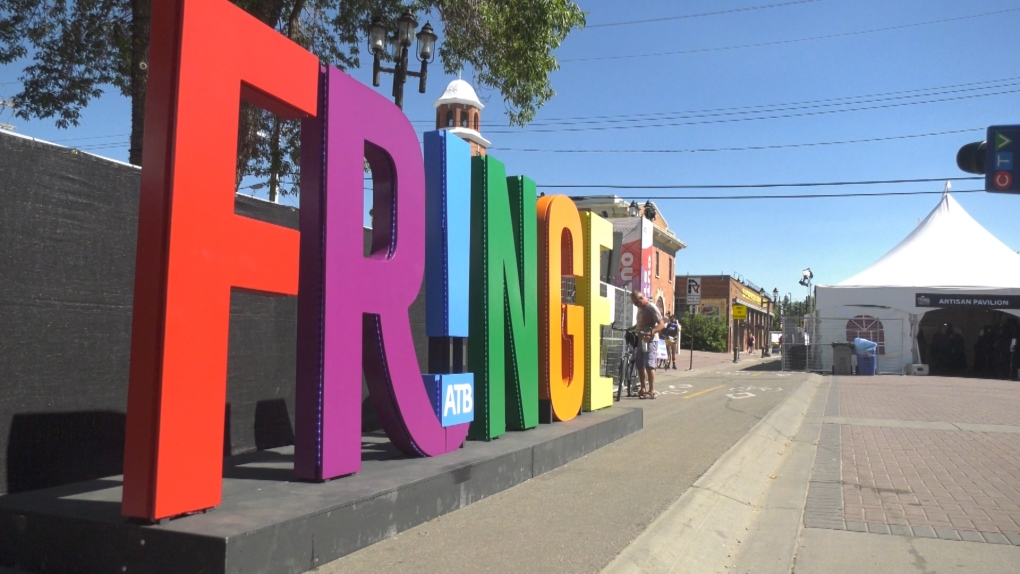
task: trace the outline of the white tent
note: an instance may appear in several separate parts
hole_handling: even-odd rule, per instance
[[[871,266],[839,284],[828,286],[819,285],[816,290],[816,319],[819,325],[833,325],[860,317],[867,317],[894,326],[885,331],[886,356],[879,358],[879,371],[900,374],[918,360],[915,342],[921,316],[926,312],[949,306],[973,306],[1020,314],[1014,307],[1020,299],[1020,255],[996,238],[969,215],[950,194],[944,193],[939,203],[909,235]],[[833,329],[830,337],[836,340],[837,329]],[[830,342],[823,336],[819,343]]]

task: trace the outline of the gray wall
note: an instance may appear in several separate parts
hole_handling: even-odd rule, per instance
[[[117,474],[122,471],[138,202],[139,169],[0,132],[0,493],[22,491]],[[235,290],[231,305],[227,419],[224,448],[227,455],[292,443],[296,324],[296,297],[260,296]],[[238,196],[237,213],[297,229],[297,210]]]

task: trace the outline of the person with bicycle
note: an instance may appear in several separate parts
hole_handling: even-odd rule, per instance
[[[647,398],[654,399],[655,395],[654,386],[655,370],[657,359],[657,342],[653,336],[665,328],[665,324],[661,315],[656,306],[649,301],[642,293],[633,290],[630,295],[633,304],[637,307],[637,314],[634,329],[641,334],[643,344],[638,346],[635,356],[641,388],[639,398],[643,399]]]

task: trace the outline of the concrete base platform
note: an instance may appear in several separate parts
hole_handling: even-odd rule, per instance
[[[513,486],[591,452],[643,428],[643,410],[615,407],[583,415],[570,422],[545,425],[527,432],[511,432],[492,442],[469,442],[455,453],[428,459],[403,457],[381,433],[363,437],[364,467],[357,475],[319,484],[292,481],[293,457],[291,447],[237,456],[225,462],[222,505],[207,513],[184,517],[159,525],[139,525],[120,516],[121,479],[116,477],[0,497],[0,565],[37,572],[225,572],[303,572]]]

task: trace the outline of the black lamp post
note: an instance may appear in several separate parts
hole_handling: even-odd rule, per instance
[[[427,65],[433,61],[435,56],[435,43],[438,38],[428,21],[417,34],[413,33],[418,23],[410,12],[405,11],[399,18],[396,35],[388,35],[386,25],[380,17],[375,17],[369,28],[368,46],[370,53],[374,55],[373,74],[373,86],[380,86],[380,73],[385,72],[394,74],[392,95],[397,106],[402,109],[404,84],[408,76],[419,78],[419,93],[425,93],[427,78]],[[421,63],[420,72],[408,71],[409,48],[415,37],[419,43],[416,57]],[[395,68],[386,68],[381,65],[382,56],[388,45],[393,51],[392,56],[395,62]]]
[[[628,214],[632,217],[637,217],[641,212],[641,207],[637,203],[635,199],[628,205]]]
[[[764,331],[765,325],[764,317],[762,317],[760,324],[756,330],[759,333],[755,340],[762,345],[762,352],[761,357],[765,357],[765,348],[766,348]],[[766,293],[763,287],[759,289],[760,304],[765,306],[766,300]]]
[[[643,211],[645,217],[650,220],[654,221],[656,214],[656,210],[654,206],[650,200],[647,200],[644,206]]]
[[[774,315],[771,311],[771,306],[780,304],[778,300],[779,294],[778,289],[774,288],[772,292],[772,299],[770,302],[770,309],[769,318],[770,320],[769,333],[770,338],[773,325]],[[769,343],[770,354],[771,356],[771,340]]]
[[[733,361],[735,363],[739,363],[739,353],[742,342],[740,334],[739,323],[737,319],[733,317],[733,335],[732,339],[734,356]],[[738,300],[735,296],[733,299],[733,305],[731,309],[738,304]]]

